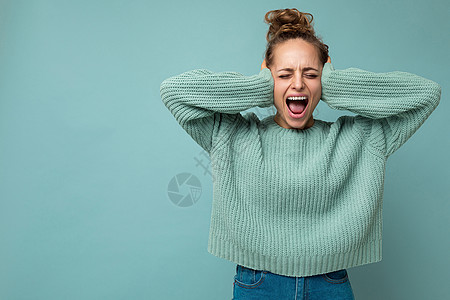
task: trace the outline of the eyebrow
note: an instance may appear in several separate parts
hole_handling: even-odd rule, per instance
[[[303,71],[309,71],[311,70],[319,72],[317,69],[310,67],[307,67],[303,68]],[[278,71],[278,72],[283,71],[291,71],[291,72],[295,70],[292,68],[284,68],[279,70]]]

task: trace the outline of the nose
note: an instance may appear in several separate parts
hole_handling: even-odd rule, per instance
[[[303,89],[304,85],[304,81],[302,77],[303,76],[296,75],[294,77],[293,75],[293,80],[292,84],[294,89],[299,90]]]

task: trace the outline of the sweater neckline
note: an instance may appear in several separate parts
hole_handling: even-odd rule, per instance
[[[288,136],[298,136],[302,135],[302,136],[310,134],[320,130],[322,127],[324,121],[316,119],[314,119],[314,125],[306,129],[288,129],[281,126],[274,120],[275,115],[272,115],[267,117],[262,120],[262,124],[266,126],[268,130],[275,132],[278,134]]]

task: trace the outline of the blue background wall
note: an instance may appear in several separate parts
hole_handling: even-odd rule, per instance
[[[0,299],[231,299],[235,264],[209,255],[207,246],[212,196],[212,182],[207,159],[201,149],[179,126],[160,100],[159,85],[164,78],[195,68],[206,68],[216,71],[235,71],[248,75],[259,73],[265,46],[264,14],[271,9],[293,7],[314,14],[316,30],[330,47],[330,55],[336,69],[356,67],[375,72],[406,71],[434,80],[443,86],[440,106],[413,137],[389,159],[385,173],[383,262],[348,269],[357,299],[444,299],[450,292],[448,281],[450,276],[449,209],[449,89],[450,6],[448,1],[391,0],[295,1],[240,0],[144,1],[117,0],[99,1],[0,1],[0,2]],[[187,173],[200,180],[201,192],[193,205],[186,207],[174,204],[168,194],[169,183],[179,173]],[[321,102],[315,117],[333,121],[340,115]],[[179,193],[190,192],[184,185]]]

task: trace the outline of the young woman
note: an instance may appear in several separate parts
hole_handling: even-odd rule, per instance
[[[354,68],[335,70],[330,62],[327,46],[317,38],[311,25],[312,15],[293,9],[269,11],[264,18],[270,26],[267,36],[268,44],[261,72],[253,77],[232,72],[214,73],[205,69],[194,70],[165,80],[161,86],[161,96],[164,103],[182,127],[211,157],[213,176],[213,199],[208,251],[212,254],[236,263],[233,294],[236,299],[354,299],[346,268],[381,261],[382,202],[385,165],[388,157],[410,138],[437,106],[440,100],[441,88],[437,83],[413,74],[402,72],[374,73]],[[320,99],[335,109],[352,111],[356,116],[342,116],[332,123],[313,118],[313,112]],[[253,107],[268,107],[274,104],[277,110],[276,114],[260,120],[253,112],[243,116],[240,112]]]

